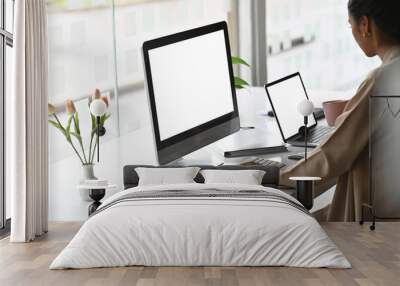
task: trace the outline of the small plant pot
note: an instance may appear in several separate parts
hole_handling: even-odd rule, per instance
[[[85,164],[83,165],[82,166],[83,176],[80,182],[82,184],[87,180],[93,179],[97,179],[97,178],[94,174],[94,164]],[[79,189],[79,193],[82,200],[85,201],[89,201],[89,202],[93,201],[90,197],[89,195],[90,189]]]

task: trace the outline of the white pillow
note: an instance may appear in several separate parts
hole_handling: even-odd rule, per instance
[[[169,184],[176,184],[195,183],[194,180],[200,169],[201,168],[195,167],[173,168],[151,168],[139,167],[134,169],[138,173],[139,179],[138,186],[160,185]]]
[[[201,173],[205,180],[205,184],[212,183],[231,183],[238,184],[257,185],[261,185],[264,176],[266,172],[261,170],[203,170],[199,173]]]

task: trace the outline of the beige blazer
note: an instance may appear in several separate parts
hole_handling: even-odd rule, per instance
[[[280,182],[283,185],[293,186],[293,182],[288,179],[292,176],[317,176],[324,179],[316,185],[314,196],[317,196],[334,185],[335,179],[337,185],[333,200],[329,210],[327,219],[330,221],[353,221],[361,219],[362,202],[368,202],[369,178],[369,150],[368,146],[369,138],[369,96],[378,92],[379,83],[383,81],[381,78],[385,70],[395,62],[400,63],[400,47],[395,47],[386,53],[381,66],[372,72],[361,85],[354,97],[350,100],[341,116],[336,120],[334,133],[330,136],[317,148],[310,155],[307,161],[302,160],[293,166],[286,168],[281,171]]]

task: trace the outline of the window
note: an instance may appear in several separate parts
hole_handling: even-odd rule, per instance
[[[359,85],[369,72],[379,64],[378,59],[368,59],[358,47],[352,36],[348,21],[347,0],[295,0],[266,0],[267,72],[269,82],[295,72],[300,71],[308,89],[338,91],[353,90]]]
[[[191,1],[183,0],[158,1],[144,0],[109,0],[89,1],[55,0],[47,0],[49,51],[49,102],[63,110],[64,101],[68,98],[74,100],[79,113],[80,108],[85,110],[87,105],[87,97],[92,94],[95,88],[99,89],[110,98],[110,111],[113,115],[108,122],[107,134],[102,138],[103,142],[122,134],[127,134],[150,122],[144,122],[142,118],[147,118],[147,110],[145,106],[147,100],[144,89],[144,76],[141,57],[141,43],[145,40],[222,20],[229,20],[230,7],[227,0],[195,0]],[[69,157],[71,152],[63,140],[58,140],[58,134],[57,130],[50,129],[49,137],[50,159],[52,163]],[[90,122],[85,116],[88,112],[82,112],[81,128],[90,128],[84,124]],[[60,119],[65,119],[61,112]]]
[[[14,0],[0,0],[0,77],[0,152],[0,230],[0,237],[5,231],[9,231],[10,205],[10,194],[6,191],[4,177],[5,167],[4,169],[5,154],[4,150],[5,144],[5,99],[7,94],[11,92],[11,76],[13,63],[12,62],[13,32]]]

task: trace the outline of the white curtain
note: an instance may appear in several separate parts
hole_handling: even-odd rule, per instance
[[[9,142],[8,149],[9,185],[11,189],[11,233],[10,242],[26,242],[30,241],[46,232],[48,227],[48,149],[47,128],[48,64],[47,27],[45,0],[17,0],[15,4],[14,43],[13,51],[14,55],[13,90],[9,103],[9,109],[7,113]]]

